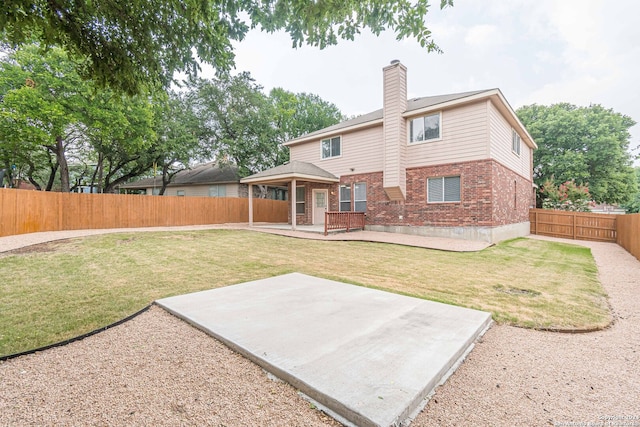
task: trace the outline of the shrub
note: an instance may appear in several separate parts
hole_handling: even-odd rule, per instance
[[[543,209],[548,209],[568,211],[576,211],[583,212],[588,211],[591,197],[587,185],[578,185],[572,180],[556,186],[554,179],[549,179],[539,188],[539,194],[542,200],[542,205]]]

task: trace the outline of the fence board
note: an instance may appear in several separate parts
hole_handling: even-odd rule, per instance
[[[617,223],[618,215],[598,214],[583,212],[570,212],[539,209],[531,209],[530,214],[531,234],[545,235],[547,236],[574,239],[598,241],[616,242],[618,232],[617,229]]]
[[[4,236],[34,232],[83,229],[120,228],[189,225],[198,225],[248,222],[248,200],[244,198],[221,198],[94,194],[61,193],[8,189],[0,189],[0,236]],[[288,222],[288,202],[265,199],[253,199],[255,222]]]
[[[640,260],[640,212],[639,214],[621,215],[618,216],[618,221],[617,225],[618,229],[617,239],[617,243],[624,248],[630,253]]]

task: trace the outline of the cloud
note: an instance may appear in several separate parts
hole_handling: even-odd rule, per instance
[[[468,30],[464,39],[465,43],[470,46],[476,48],[490,48],[504,43],[504,39],[500,34],[497,27],[494,25],[483,24],[481,25],[477,25],[472,27]]]

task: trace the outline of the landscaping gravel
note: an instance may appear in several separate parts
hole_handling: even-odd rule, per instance
[[[0,425],[142,425],[289,426],[338,425],[335,421],[315,409],[286,384],[269,378],[263,370],[207,335],[156,307],[124,324],[71,344],[0,363]],[[610,328],[597,332],[581,334],[550,333],[497,325],[489,330],[460,367],[435,394],[426,407],[415,419],[411,426],[450,425],[588,425],[617,425],[640,426],[640,301],[640,263],[616,244],[566,241],[591,247],[598,266],[600,278],[609,295],[616,320]]]

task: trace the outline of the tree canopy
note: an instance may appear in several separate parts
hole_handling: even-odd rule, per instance
[[[534,182],[541,187],[548,180],[560,183],[572,181],[579,185],[586,185],[594,201],[599,203],[622,204],[626,203],[637,193],[637,184],[632,165],[632,157],[629,151],[630,137],[629,129],[636,123],[629,117],[598,105],[580,107],[567,103],[561,103],[548,106],[532,105],[521,107],[516,113],[538,145],[538,150],[534,151]]]
[[[353,0],[331,1],[287,0],[177,0],[167,1],[139,0],[3,0],[3,11],[0,15],[0,38],[12,46],[38,40],[43,46],[57,45],[64,48],[78,61],[77,70],[81,76],[92,78],[99,84],[126,91],[131,94],[138,93],[146,86],[168,86],[175,72],[185,72],[193,76],[198,70],[198,59],[211,64],[219,71],[229,70],[234,60],[232,41],[241,41],[249,29],[258,27],[267,32],[285,31],[291,36],[293,47],[308,44],[322,48],[336,43],[340,39],[352,39],[366,27],[377,35],[388,28],[394,30],[398,39],[413,37],[429,51],[439,51],[424,20],[430,6],[428,0]],[[440,0],[440,7],[452,6],[454,0]]]
[[[273,89],[269,95],[265,95],[260,85],[256,83],[249,73],[245,72],[234,76],[223,76],[214,80],[196,79],[190,83],[192,105],[196,115],[204,127],[205,143],[209,156],[238,166],[241,175],[246,176],[281,164],[289,160],[289,153],[282,143],[302,135],[340,122],[343,118],[338,108],[333,104],[325,101],[316,95],[303,93],[295,94],[280,88]]]
[[[194,79],[180,92],[155,91],[152,96],[128,96],[110,89],[96,86],[91,80],[82,80],[75,70],[76,63],[60,48],[50,48],[43,56],[38,45],[26,45],[0,60],[0,170],[5,170],[10,186],[18,177],[32,183],[37,189],[68,191],[85,186],[99,192],[114,192],[119,184],[160,171],[163,191],[177,173],[200,160],[216,160],[236,165],[244,176],[288,161],[288,151],[282,142],[339,122],[343,117],[337,107],[315,95],[305,93],[295,94],[276,87],[268,96],[247,72],[233,77],[228,74],[212,80]]]

